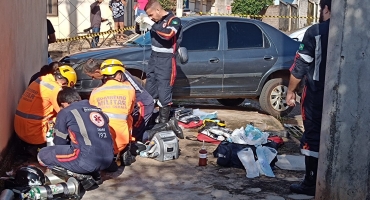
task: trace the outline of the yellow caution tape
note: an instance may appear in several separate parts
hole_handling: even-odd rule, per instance
[[[227,16],[242,17],[259,18],[291,18],[296,19],[300,18],[307,19],[318,19],[317,17],[299,16],[280,16],[262,15],[256,15],[238,14],[232,14],[214,13],[207,13],[199,12],[198,14],[202,16],[206,15]]]
[[[121,32],[134,29],[136,27],[134,26],[125,28],[121,29],[115,30],[110,30],[103,32],[93,33],[89,33],[85,35],[81,36],[77,36],[69,38],[57,39],[56,43],[70,42],[71,41],[80,40],[89,38],[93,38],[94,37],[108,34]]]
[[[198,14],[201,16],[231,16],[235,17],[254,18],[276,18],[295,19],[318,19],[317,17],[299,16],[277,16],[265,15],[261,15],[233,14],[213,13],[206,13],[200,12],[196,14]],[[131,30],[135,28],[135,26],[131,26],[133,27],[129,27],[122,29],[105,31],[105,32],[94,33],[90,33],[82,36],[70,37],[72,38],[57,39],[56,43],[60,43],[67,42],[84,39],[90,38],[103,35],[114,33],[123,32],[121,31]]]

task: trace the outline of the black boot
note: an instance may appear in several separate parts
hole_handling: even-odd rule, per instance
[[[168,128],[174,132],[178,138],[183,139],[184,139],[184,135],[182,130],[178,125],[178,120],[177,122],[176,118],[172,117],[174,118],[171,118],[167,124],[168,124]]]
[[[312,196],[315,196],[316,184],[317,173],[318,163],[318,158],[313,157],[309,156],[305,156],[306,174],[304,179],[301,183],[297,184],[292,184],[290,187],[290,191],[296,193],[300,194],[304,194]]]
[[[148,135],[148,139],[149,141],[152,140],[152,139],[156,133],[162,131],[166,131],[168,130],[168,126],[167,123],[159,123],[161,124],[157,124],[150,130],[146,130],[146,131]]]
[[[169,117],[171,108],[168,104],[167,106],[161,107],[159,109],[159,123],[167,123],[169,121]]]

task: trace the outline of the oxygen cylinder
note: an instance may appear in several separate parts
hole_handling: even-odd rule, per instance
[[[13,200],[14,198],[14,193],[13,191],[9,189],[6,189],[2,191],[0,196],[0,200]]]
[[[207,164],[207,150],[206,150],[204,145],[204,141],[203,139],[203,144],[200,150],[199,151],[199,166],[206,166]]]
[[[54,185],[36,186],[32,187],[30,191],[24,196],[26,196],[31,200],[41,200],[53,198],[54,195],[62,194],[67,195],[76,195],[78,196],[80,191],[79,184],[79,183],[75,178],[71,177],[72,178],[69,178],[67,182]]]

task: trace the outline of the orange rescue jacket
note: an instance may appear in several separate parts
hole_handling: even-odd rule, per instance
[[[48,130],[48,120],[55,120],[55,117],[60,108],[57,103],[57,96],[61,88],[61,87],[55,79],[53,75],[49,74],[48,75],[42,76],[38,78],[30,84],[24,93],[19,101],[17,109],[15,115],[14,126],[16,134],[24,141],[30,144],[42,144],[46,142],[46,133]]]
[[[135,90],[128,81],[121,82],[114,80],[109,80],[100,87],[93,90],[89,100],[91,105],[101,108],[104,113],[109,117],[110,132],[114,141],[114,153],[117,154],[123,150],[126,147],[130,140],[132,128],[133,120],[131,114],[133,110],[135,103]]]

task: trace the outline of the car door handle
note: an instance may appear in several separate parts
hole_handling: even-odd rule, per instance
[[[264,60],[273,60],[274,58],[274,57],[270,55],[266,55],[265,57],[264,55]]]
[[[219,61],[219,59],[217,58],[211,58],[209,61],[209,62],[214,63],[218,63]]]

